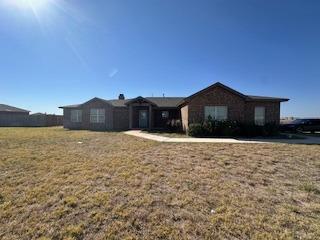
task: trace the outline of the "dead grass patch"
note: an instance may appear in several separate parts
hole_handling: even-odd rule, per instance
[[[158,143],[132,137],[119,133],[106,133],[82,131],[67,131],[60,128],[1,128],[0,136],[0,239],[7,239],[320,239],[320,233],[320,158],[320,146],[272,144],[193,144]]]

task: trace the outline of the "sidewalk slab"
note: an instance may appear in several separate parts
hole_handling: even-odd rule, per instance
[[[240,140],[229,138],[173,138],[161,136],[143,132],[139,130],[130,130],[123,133],[125,133],[125,134],[150,140],[161,142],[183,143],[247,143],[245,144],[252,143],[268,143],[270,142],[256,141],[252,141]]]
[[[146,139],[155,141],[160,142],[183,143],[230,143],[253,144],[275,144],[279,143],[288,144],[301,144],[320,145],[320,137],[305,136],[304,135],[305,139],[249,139],[241,138],[243,139],[223,138],[173,138],[162,136],[152,134],[144,132],[140,130],[132,130],[124,132],[125,134]]]

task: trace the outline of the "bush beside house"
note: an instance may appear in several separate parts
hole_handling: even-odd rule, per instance
[[[279,126],[275,123],[269,123],[263,126],[258,126],[254,124],[237,122],[238,121],[216,121],[210,119],[202,123],[189,124],[188,135],[195,137],[219,137],[223,136],[236,137],[255,137],[259,136],[264,137],[275,136],[279,134]]]
[[[180,119],[171,119],[166,122],[166,128],[165,126],[166,131],[171,132],[183,132],[182,128],[182,124]]]

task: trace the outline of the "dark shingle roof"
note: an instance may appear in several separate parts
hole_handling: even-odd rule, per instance
[[[23,109],[18,108],[11,106],[3,104],[0,104],[0,112],[13,112],[26,113],[30,112],[30,111]]]
[[[46,115],[46,114],[38,112],[39,113],[35,113],[31,114],[33,116]]]
[[[158,107],[177,107],[178,103],[182,101],[185,98],[181,97],[147,97],[143,99],[145,99],[154,104]],[[106,100],[106,102],[110,103],[112,106],[117,107],[126,107],[126,103],[135,99],[129,99],[121,100],[115,99],[113,100]]]
[[[146,97],[147,100],[151,102],[152,102],[159,107],[177,107],[180,102],[185,98],[183,97]]]
[[[182,97],[146,97],[145,99],[151,102],[157,106],[158,107],[177,107],[180,102],[185,98]],[[116,99],[108,100],[100,99],[99,97],[99,99],[104,101],[107,103],[108,103],[114,107],[127,107],[126,103],[135,99],[128,99],[122,100]],[[59,107],[62,108],[78,108],[82,106],[84,104],[76,104],[74,105],[70,105]]]

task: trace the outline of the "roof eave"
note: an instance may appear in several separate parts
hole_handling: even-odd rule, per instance
[[[178,102],[177,107],[181,107],[179,108],[183,107],[189,103],[190,102],[186,99],[182,100],[179,104]]]
[[[81,105],[75,106],[63,106],[57,107],[60,109],[74,109],[81,108],[82,107],[82,103]]]
[[[5,113],[29,113],[32,111],[26,111],[28,110],[22,111],[1,111],[0,109],[0,112]]]
[[[260,98],[262,99],[256,99],[248,97],[246,100],[246,101],[251,102],[257,101],[262,102],[286,102],[290,100],[291,99],[283,98],[278,98],[270,99],[266,99]]]

